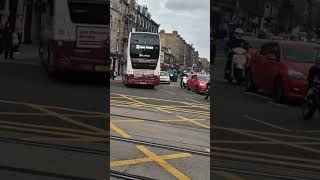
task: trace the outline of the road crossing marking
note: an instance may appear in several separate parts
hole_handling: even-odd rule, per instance
[[[104,134],[108,133],[104,130],[87,124],[76,121],[68,117],[64,116],[63,115],[50,110],[42,107],[38,105],[32,104],[25,104],[28,106],[36,110],[38,110],[51,115],[51,116],[56,117],[62,120],[72,124],[76,125],[80,127],[86,128],[93,131],[98,133],[100,134]]]
[[[125,98],[129,99],[129,100],[138,103],[135,105],[141,105],[139,104],[144,105],[149,105],[145,103],[137,100],[129,97],[125,95],[119,95]],[[170,114],[170,112],[166,110],[163,110],[163,109],[159,107],[155,107],[155,109],[157,109],[166,113]]]
[[[106,119],[109,115],[105,113],[96,112],[90,111],[86,111],[68,108],[53,106],[40,105],[29,103],[16,101],[0,100],[0,103],[10,104],[32,108],[34,110],[41,111],[36,113],[30,112],[0,112],[0,115],[19,116],[29,116],[33,117],[46,116],[54,117],[60,120],[69,122],[67,123],[78,126],[86,129],[89,127],[93,130],[101,130],[102,133],[96,131],[82,130],[78,129],[61,127],[52,125],[50,126],[34,124],[35,123],[27,123],[7,121],[0,121],[0,129],[3,129],[18,132],[24,133],[28,134],[41,135],[41,137],[26,137],[22,139],[29,140],[29,139],[36,140],[44,140],[67,141],[86,141],[90,142],[97,141],[106,141],[108,136],[108,132],[98,128],[94,129],[95,127],[77,121],[70,118],[71,117],[94,117]],[[60,113],[49,110],[50,109],[56,109],[60,110],[69,111],[68,113]],[[85,114],[70,114],[71,113],[83,113]]]
[[[138,149],[151,159],[157,163],[166,170],[176,177],[177,179],[182,180],[190,180],[190,178],[185,175],[178,170],[173,166],[171,165],[159,156],[154,153],[145,147],[140,145],[136,147],[138,148]],[[190,153],[190,157],[192,156]]]
[[[132,102],[120,101],[113,101],[112,99],[111,103],[113,103],[110,105],[121,107],[128,107],[129,104],[131,108],[132,107],[139,109],[147,109],[145,108],[157,109],[167,113],[169,112],[171,114],[172,111],[177,112],[181,112],[185,113],[201,115],[208,116],[210,115],[210,112],[202,111],[195,110],[182,108],[178,108],[171,106],[165,106],[149,104],[136,104]],[[167,111],[168,110],[170,111]]]
[[[126,138],[130,138],[132,137],[123,130],[114,124],[115,123],[110,122],[110,128],[122,136],[122,137]]]
[[[145,158],[140,158],[129,160],[111,161],[110,163],[110,167],[124,166],[129,165],[133,165],[145,163],[149,162],[153,162],[153,160],[152,159],[148,157],[143,157]],[[181,154],[176,154],[166,155],[158,156],[161,158],[165,160],[177,159],[182,158],[187,158],[192,156],[191,154],[187,153],[179,153]]]
[[[201,123],[191,119],[188,119],[182,116],[177,116],[179,117],[186,121],[188,121],[199,126],[203,127],[207,129],[210,129],[210,126],[205,125]]]
[[[246,136],[255,138],[269,141],[273,142],[277,142],[283,145],[284,145],[298,149],[307,151],[320,154],[320,150],[319,150],[312,148],[301,145],[298,145],[294,143],[288,142],[287,142],[273,138],[263,136],[252,133],[236,130],[230,130],[230,129],[226,131],[230,131],[233,132],[237,134],[244,135]]]

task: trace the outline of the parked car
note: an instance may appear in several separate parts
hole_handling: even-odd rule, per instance
[[[307,78],[309,69],[313,65],[316,55],[317,57],[319,45],[311,43],[294,41],[274,41],[263,44],[259,51],[254,54],[249,62],[246,74],[245,89],[248,90],[252,90],[261,89],[266,92],[272,93],[275,101],[281,103],[287,100],[302,100],[308,86]]]
[[[175,69],[171,69],[167,71],[169,73],[170,79],[171,81],[176,82],[178,78],[177,75],[177,71]]]
[[[187,85],[187,89],[193,91],[197,94],[204,93],[206,92],[206,86],[208,81],[209,83],[210,76],[206,76],[202,75],[193,74],[189,80],[188,78]]]
[[[161,71],[160,74],[160,83],[165,83],[170,84],[170,78],[169,73],[165,71]]]

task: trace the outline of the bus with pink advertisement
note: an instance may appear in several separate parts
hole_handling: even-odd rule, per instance
[[[160,50],[161,52],[160,38],[159,34],[152,33],[146,32],[131,32],[129,35],[128,47],[126,51],[126,55],[123,67],[123,82],[126,86],[135,85],[141,85],[148,86],[152,88],[160,84]]]

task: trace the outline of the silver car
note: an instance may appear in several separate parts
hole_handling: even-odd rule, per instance
[[[165,83],[170,84],[170,78],[169,73],[165,71],[161,71],[160,74],[160,83]]]

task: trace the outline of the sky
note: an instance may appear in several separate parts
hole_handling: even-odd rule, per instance
[[[163,29],[167,32],[172,32],[172,30],[177,30],[180,35],[185,39],[187,43],[192,44],[195,50],[199,51],[199,56],[203,58],[210,60],[210,0],[137,0],[139,5],[147,5],[150,12],[153,20],[160,24],[160,28],[159,30]]]

